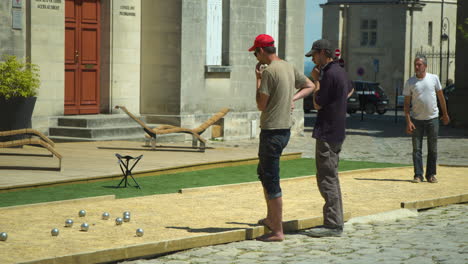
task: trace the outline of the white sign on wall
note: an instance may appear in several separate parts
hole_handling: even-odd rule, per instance
[[[19,8],[23,7],[22,6],[22,2],[24,1],[20,0],[12,0],[12,7]]]
[[[12,9],[12,29],[22,30],[22,10],[20,9]]]

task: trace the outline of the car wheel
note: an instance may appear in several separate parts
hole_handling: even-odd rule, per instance
[[[365,110],[366,114],[374,114],[376,110],[376,108],[374,104],[371,104],[369,103],[365,105]]]
[[[381,109],[383,110],[377,110],[377,112],[380,116],[381,115],[385,114],[387,110],[385,109]]]

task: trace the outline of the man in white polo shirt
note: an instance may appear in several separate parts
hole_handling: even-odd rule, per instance
[[[436,172],[437,150],[437,141],[439,126],[439,110],[437,106],[437,98],[439,99],[442,115],[441,119],[444,125],[447,125],[450,121],[448,114],[445,100],[439,79],[437,75],[426,72],[427,64],[427,58],[423,55],[417,55],[414,61],[415,76],[409,78],[405,84],[403,94],[405,96],[404,107],[406,122],[406,132],[412,136],[414,176],[413,183],[418,183],[423,181],[423,176],[422,145],[424,134],[427,138],[428,153],[425,177],[429,183],[437,183]],[[411,114],[410,111],[410,104],[411,106]]]

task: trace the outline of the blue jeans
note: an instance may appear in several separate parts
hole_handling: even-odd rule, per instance
[[[422,177],[424,173],[423,167],[422,152],[423,138],[425,134],[427,138],[427,146],[428,152],[427,159],[426,172],[425,176],[428,178],[433,175],[436,175],[437,148],[437,142],[439,127],[439,122],[438,118],[427,120],[418,120],[412,119],[413,124],[415,125],[415,129],[412,135],[413,156],[413,160],[414,170],[415,177]]]
[[[279,174],[280,170],[280,159],[283,149],[287,146],[290,136],[290,129],[277,129],[275,130],[261,130],[260,136],[259,151],[258,155],[259,159],[259,163],[257,169],[258,178],[262,183],[262,185],[266,192],[269,200],[277,198],[282,196],[282,193],[280,185],[280,178]]]

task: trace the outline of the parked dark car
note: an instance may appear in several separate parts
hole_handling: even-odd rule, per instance
[[[366,114],[373,114],[376,112],[379,114],[384,114],[387,110],[389,106],[389,101],[382,87],[377,82],[373,82],[356,80],[353,83],[355,89],[355,93],[359,96],[360,106],[360,110],[366,111]]]
[[[360,108],[359,97],[356,92],[352,92],[354,93],[347,99],[347,113],[352,114],[352,113],[356,113]],[[303,109],[305,113],[309,113],[313,110],[315,110],[313,104],[313,97],[314,96],[310,95],[303,99]]]
[[[350,97],[347,100],[347,113],[350,114],[356,113],[360,108],[360,104],[359,97],[355,90],[354,90]]]

